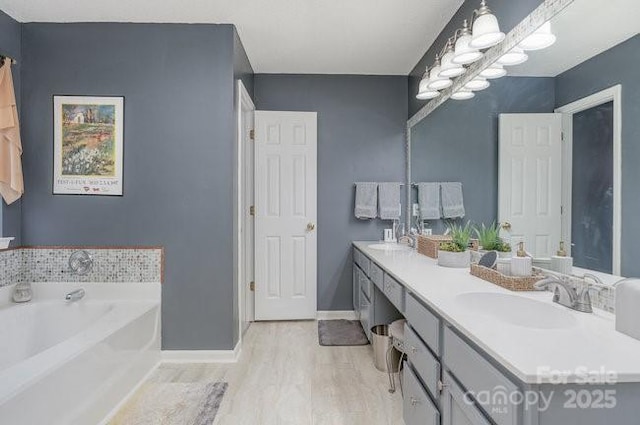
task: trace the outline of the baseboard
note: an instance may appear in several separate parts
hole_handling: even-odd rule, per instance
[[[234,350],[162,350],[162,363],[234,363],[238,361],[241,351],[241,345],[239,341]]]
[[[351,320],[356,320],[356,315],[355,311],[351,310],[345,311],[317,311],[317,320],[336,320],[340,319]]]

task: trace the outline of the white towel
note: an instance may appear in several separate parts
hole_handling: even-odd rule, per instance
[[[379,183],[378,187],[379,209],[379,218],[385,220],[395,220],[400,218],[401,212],[400,201],[401,183]]]
[[[440,183],[417,183],[418,193],[418,202],[420,210],[420,216],[422,220],[436,220],[441,218]]]
[[[464,203],[463,199],[462,184],[459,182],[446,182],[444,183],[440,183],[441,193],[442,213],[442,217],[446,219],[451,218],[463,218],[465,215]]]
[[[378,202],[377,194],[378,184],[365,182],[366,183],[356,183],[355,208],[355,217],[359,219],[372,219],[377,217],[377,200]]]

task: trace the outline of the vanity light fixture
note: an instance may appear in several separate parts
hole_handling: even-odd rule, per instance
[[[539,28],[532,34],[527,37],[521,42],[517,46],[525,50],[539,50],[552,46],[556,41],[556,36],[552,33],[551,26],[551,22],[547,21]]]
[[[506,53],[497,60],[497,63],[504,66],[512,66],[522,64],[528,60],[528,56],[522,48],[516,46],[508,52]]]
[[[458,100],[468,100],[474,97],[476,95],[470,90],[468,90],[463,88],[455,92],[451,95],[451,99]]]
[[[453,40],[450,37],[445,48],[445,52],[442,58],[441,67],[439,74],[440,77],[449,78],[454,78],[464,74],[466,70],[464,66],[457,64],[453,62],[454,54]]]
[[[474,91],[480,91],[485,89],[489,87],[490,85],[489,81],[487,81],[487,79],[481,77],[477,77],[472,80],[466,84],[464,85],[464,89]]]
[[[477,61],[483,57],[483,53],[476,49],[469,46],[472,36],[466,18],[463,22],[463,27],[458,30],[457,37],[455,44],[454,55],[452,61],[454,64],[467,65]]]
[[[419,84],[419,90],[416,98],[420,100],[427,100],[432,99],[438,97],[440,93],[436,90],[429,89],[428,86],[430,82],[429,78],[429,74],[428,69],[423,76]]]
[[[478,49],[484,49],[492,47],[498,44],[504,40],[506,36],[505,33],[501,32],[497,18],[491,11],[486,4],[486,0],[482,0],[480,8],[474,11],[474,18],[472,28],[472,37],[469,46]]]
[[[436,90],[441,90],[450,87],[452,83],[451,79],[440,76],[441,66],[439,56],[436,56],[436,61],[435,59],[434,65],[431,69],[429,76],[430,81],[427,86],[429,89]]]
[[[479,76],[486,79],[495,79],[503,77],[507,75],[507,72],[503,65],[495,63],[480,72]]]

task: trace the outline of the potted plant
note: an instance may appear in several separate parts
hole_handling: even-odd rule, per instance
[[[472,233],[472,227],[469,221],[465,226],[457,225],[454,224],[448,227],[453,241],[441,244],[438,253],[438,265],[445,267],[460,268],[465,268],[470,266],[470,258],[469,245]]]
[[[500,225],[494,222],[489,227],[482,223],[481,227],[476,227],[473,229],[480,243],[480,250],[485,252],[488,251],[497,251],[500,257],[511,257],[511,246],[507,243],[499,236],[500,230]]]

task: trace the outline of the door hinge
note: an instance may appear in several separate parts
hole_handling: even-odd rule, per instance
[[[252,281],[249,283],[249,287],[250,291],[255,291],[255,283],[256,282]]]
[[[249,212],[250,216],[255,216],[255,206],[250,206],[249,208]]]
[[[249,138],[251,141],[255,140],[255,130],[253,129],[252,128],[249,132]]]

